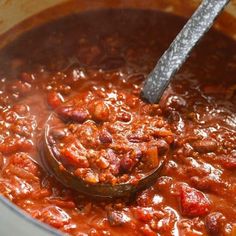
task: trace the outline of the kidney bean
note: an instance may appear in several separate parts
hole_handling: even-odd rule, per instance
[[[64,120],[66,121],[77,122],[81,123],[85,121],[85,120],[89,118],[89,114],[87,109],[83,108],[70,106],[66,105],[67,106],[62,106],[57,109],[56,108],[56,113]]]
[[[143,154],[143,152],[138,148],[136,148],[132,150],[130,155],[133,160],[138,161],[142,158]]]
[[[120,172],[123,173],[127,173],[131,171],[135,164],[135,161],[130,158],[129,156],[126,156],[122,158],[120,162]]]
[[[105,129],[104,129],[100,132],[99,137],[99,141],[100,139],[101,143],[106,144],[112,143],[113,139],[112,141],[112,137],[110,133]]]
[[[56,109],[56,113],[64,120],[66,120],[70,119],[73,109],[73,107],[71,106],[62,106]]]
[[[205,224],[207,231],[210,236],[218,236],[222,235],[223,232],[222,231],[225,219],[225,218],[222,213],[217,212],[213,212],[206,216],[205,220]]]
[[[136,131],[136,132],[129,135],[127,137],[128,140],[133,143],[139,143],[146,142],[150,140],[150,137],[147,135],[142,131]]]
[[[117,175],[119,174],[120,166],[120,160],[116,155],[110,148],[107,152],[107,160],[108,160],[110,164],[110,168],[111,172],[113,175]]]
[[[212,152],[216,151],[217,147],[217,142],[215,140],[211,139],[206,139],[202,140],[198,140],[192,143],[192,145],[196,151],[198,151],[200,153],[205,153]]]
[[[89,114],[89,113],[87,109],[76,107],[78,108],[74,108],[71,113],[71,117],[70,117],[72,121],[78,122],[81,123],[85,121],[87,118],[88,120]]]
[[[158,151],[158,154],[163,155],[164,155],[168,152],[169,148],[169,146],[167,142],[163,139],[158,139],[156,143]]]
[[[61,139],[66,136],[67,132],[64,128],[53,128],[55,129],[51,129],[50,132],[52,136],[56,139]]]

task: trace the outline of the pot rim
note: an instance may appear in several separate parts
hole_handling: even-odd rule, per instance
[[[33,231],[35,236],[42,236],[40,235],[49,236],[62,236],[63,234],[59,232],[59,231],[44,223],[32,217],[9,200],[3,196],[0,195],[0,211],[2,216],[1,217],[1,232],[8,232],[8,236],[14,235],[16,235],[11,233],[17,232],[17,236],[31,236]],[[14,217],[15,219],[14,224],[11,225],[12,229],[11,227],[10,229],[8,224],[4,224],[4,221],[7,220],[11,219]],[[29,230],[31,229],[35,230],[34,231]]]

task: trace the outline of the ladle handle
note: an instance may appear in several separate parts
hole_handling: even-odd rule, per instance
[[[149,75],[146,80],[142,92],[142,96],[146,99],[151,103],[158,103],[161,97],[171,80],[174,74],[178,71],[181,66],[185,61],[193,48],[196,44],[209,29],[212,25],[215,19],[221,12],[229,1],[230,0],[203,0],[198,8],[172,43],[166,52],[162,56],[159,60],[153,71]]]

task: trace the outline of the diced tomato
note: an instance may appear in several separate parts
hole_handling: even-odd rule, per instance
[[[235,158],[236,154],[235,156],[227,156],[220,159],[220,162],[222,166],[228,169],[235,169],[236,167],[236,156]]]
[[[48,206],[47,208],[43,208],[43,210],[42,210],[37,218],[38,218],[42,221],[56,228],[60,228],[70,223],[70,216],[62,209],[56,206]]]
[[[211,205],[211,204],[208,198],[201,192],[195,189],[185,185],[183,185],[181,186],[180,195],[180,201],[182,213],[185,216],[193,217],[205,215],[209,212]]]
[[[5,154],[9,154],[13,153],[17,151],[28,152],[32,151],[34,146],[33,145],[32,141],[27,139],[23,139],[23,138],[19,140],[12,138],[8,138],[5,142],[0,144],[0,152],[4,153]]]
[[[143,235],[148,236],[156,236],[157,234],[151,229],[149,225],[145,224],[145,226],[141,227],[140,230],[142,231]]]
[[[155,146],[148,148],[148,149],[146,153],[146,160],[148,164],[151,168],[155,168],[157,167],[159,163],[158,154],[158,150],[156,146]]]
[[[144,222],[147,222],[151,220],[153,216],[153,213],[151,209],[145,208],[137,208],[134,210],[134,214],[137,219]]]
[[[47,98],[47,102],[50,107],[54,109],[60,106],[64,101],[64,99],[62,95],[61,94],[54,91],[52,91],[48,93]]]
[[[72,164],[77,166],[78,167],[85,168],[89,167],[89,163],[86,157],[81,155],[81,154],[76,146],[72,144],[67,147],[64,148],[61,153],[65,157],[68,162]]]

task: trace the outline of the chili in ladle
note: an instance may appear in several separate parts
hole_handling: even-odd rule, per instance
[[[77,95],[50,114],[45,125],[43,140],[43,162],[63,184],[85,194],[96,197],[114,198],[119,197],[127,197],[150,186],[157,178],[169,154],[169,147],[173,140],[173,135],[158,110],[158,105],[149,105],[139,99],[132,103],[136,99],[131,95],[118,91],[100,90]],[[195,45],[211,26],[229,0],[205,0],[187,23],[168,49],[160,59],[153,71],[147,78],[141,95],[152,104],[158,102],[173,76],[184,62]],[[146,104],[150,111],[141,113]],[[137,131],[143,130],[141,134],[136,132]]]

